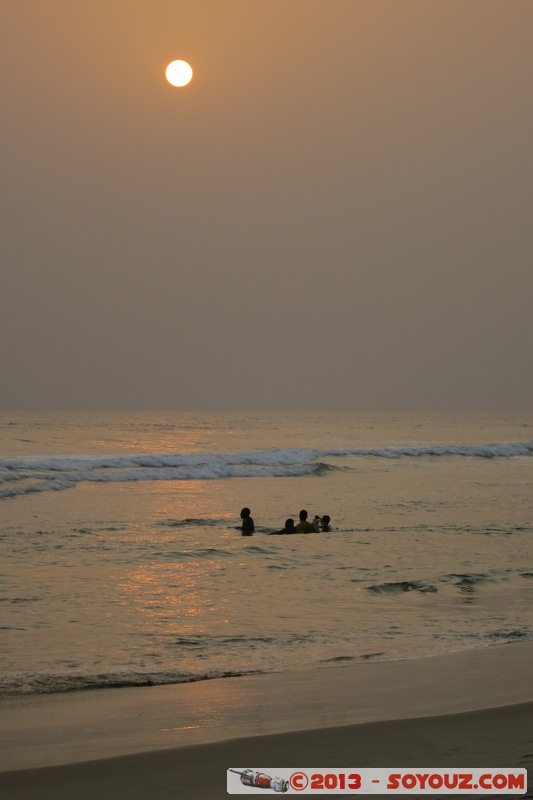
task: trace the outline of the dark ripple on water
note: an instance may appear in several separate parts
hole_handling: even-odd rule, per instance
[[[375,595],[394,595],[408,592],[433,593],[437,592],[438,588],[434,582],[453,585],[463,594],[473,594],[486,585],[509,581],[516,570],[494,570],[487,573],[450,573],[431,580],[403,580],[387,582],[366,586],[366,590]],[[518,576],[527,579],[533,579],[533,572],[517,572]],[[364,583],[362,578],[352,578],[351,583]]]
[[[428,584],[421,580],[411,581],[405,581],[389,582],[366,587],[368,591],[374,594],[398,594],[406,592],[415,591],[423,593],[434,593],[438,591],[437,587],[432,584]]]
[[[190,518],[186,518],[184,519],[171,519],[165,520],[160,523],[164,526],[179,528],[196,527],[223,528],[228,526],[228,519]]]

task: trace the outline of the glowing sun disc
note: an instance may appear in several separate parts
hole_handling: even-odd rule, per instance
[[[186,61],[180,60],[175,60],[167,65],[165,73],[167,81],[172,85],[178,87],[182,87],[188,84],[191,80],[193,75],[193,71],[190,65]]]

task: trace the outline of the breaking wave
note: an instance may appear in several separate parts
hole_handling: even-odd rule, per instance
[[[239,453],[218,453],[171,454],[38,456],[0,459],[0,499],[38,492],[59,491],[73,487],[83,482],[182,481],[215,480],[235,478],[321,476],[343,467],[327,461],[332,458],[340,459],[351,457],[391,459],[452,456],[471,458],[508,458],[520,456],[530,456],[533,452],[533,441],[482,445],[450,444],[411,447],[351,448],[322,450],[286,448],[277,448]]]
[[[214,669],[203,673],[195,673],[175,671],[148,672],[120,671],[92,674],[92,675],[61,673],[22,672],[4,676],[0,681],[0,696],[19,695],[52,694],[99,689],[137,687],[188,683],[221,678],[238,677],[251,674],[258,674],[260,670],[237,671],[219,670]]]

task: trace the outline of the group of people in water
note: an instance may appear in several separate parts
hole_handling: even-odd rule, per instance
[[[316,514],[312,522],[308,522],[308,510],[302,509],[299,514],[299,521],[296,525],[293,518],[286,519],[284,528],[278,531],[269,532],[268,535],[276,535],[306,533],[311,533],[323,531],[327,532],[332,530],[330,524],[330,516],[326,515],[322,517]],[[236,529],[241,530],[243,536],[248,535],[252,535],[255,531],[255,524],[249,508],[246,507],[241,510],[240,515],[243,524]]]

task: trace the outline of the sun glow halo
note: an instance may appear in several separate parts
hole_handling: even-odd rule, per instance
[[[186,61],[180,60],[175,60],[167,65],[165,73],[167,81],[172,85],[176,87],[182,87],[187,85],[191,80],[193,75],[193,71],[190,65]]]

